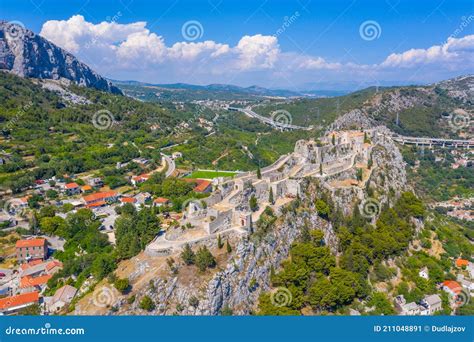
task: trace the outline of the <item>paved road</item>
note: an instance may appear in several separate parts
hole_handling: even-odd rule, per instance
[[[245,108],[229,107],[229,110],[239,111],[247,115],[247,116],[255,118],[259,120],[264,123],[271,125],[273,127],[285,130],[310,130],[314,127],[312,126],[305,127],[289,124],[279,122],[275,121],[271,118],[266,117],[258,114],[252,111],[249,107]]]
[[[168,167],[166,173],[165,172],[165,177],[169,177],[172,175],[176,168],[174,160],[169,156],[162,153],[161,155],[164,157]]]
[[[465,140],[447,139],[431,138],[417,137],[413,137],[397,135],[393,135],[391,138],[395,141],[404,144],[427,145],[429,146],[436,145],[444,147],[447,146],[461,147],[472,148],[474,147],[474,140]]]

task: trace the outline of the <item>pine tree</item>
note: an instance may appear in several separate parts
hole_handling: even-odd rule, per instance
[[[319,170],[321,176],[323,173],[322,162],[319,167]]]
[[[226,242],[226,249],[228,254],[230,254],[232,252],[232,248],[228,240]]]
[[[189,244],[186,244],[181,254],[181,257],[183,261],[186,265],[190,265],[195,263],[196,256],[194,252],[192,250]]]
[[[224,245],[221,238],[220,234],[219,233],[218,238],[217,245],[220,250]]]
[[[269,197],[269,204],[270,202],[273,206],[274,203],[274,199],[273,190],[270,186]]]
[[[335,134],[333,134],[332,137],[332,144],[335,145]]]
[[[356,177],[358,181],[362,181],[363,177],[363,170],[360,168],[358,168],[356,172]]]
[[[259,166],[257,169],[257,178],[260,179],[261,179],[261,170]]]
[[[251,211],[255,212],[258,208],[258,203],[257,199],[255,195],[252,195],[249,201],[249,206]]]
[[[211,252],[210,252],[206,246],[202,246],[204,247],[199,248],[198,252],[196,253],[195,262],[200,271],[204,272],[207,268],[211,268],[216,266],[216,261],[214,257]]]

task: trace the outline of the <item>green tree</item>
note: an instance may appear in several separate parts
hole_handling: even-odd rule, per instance
[[[218,233],[217,241],[217,245],[220,250],[224,245],[222,241],[221,235],[219,234]]]
[[[377,292],[373,293],[370,300],[368,301],[367,305],[370,307],[375,307],[375,310],[371,311],[370,314],[375,315],[393,315],[396,313],[392,305],[385,294],[380,292]]]
[[[357,168],[356,173],[356,178],[358,181],[362,181],[363,177],[363,170],[361,168]]]
[[[301,315],[300,311],[291,308],[287,306],[278,306],[274,305],[274,301],[273,301],[270,293],[262,293],[259,298],[258,315],[275,316],[286,316],[290,315],[292,316]]]
[[[214,257],[211,253],[206,246],[201,246],[203,247],[200,247],[196,254],[195,261],[195,263],[199,270],[203,272],[204,271],[208,268],[211,268],[216,266],[216,261]]]
[[[373,160],[371,156],[368,160],[368,164],[367,165],[369,170],[371,169],[373,165]]]
[[[330,212],[330,208],[328,204],[323,200],[322,199],[318,199],[317,201],[316,199],[315,205],[318,215],[323,218],[327,219],[329,216]]]
[[[229,255],[232,251],[232,248],[228,240],[226,242],[226,250]]]
[[[130,286],[128,278],[117,278],[114,283],[115,288],[124,294],[125,293],[129,290]]]
[[[58,198],[58,192],[52,189],[50,189],[46,191],[46,196],[50,199],[54,199]]]
[[[254,212],[258,210],[258,201],[255,195],[252,195],[249,201],[249,204],[250,210]]]
[[[270,202],[273,206],[274,202],[275,204],[274,199],[273,188],[271,187],[270,186],[269,195],[269,204]]]
[[[196,256],[189,244],[186,244],[184,247],[182,252],[181,253],[181,257],[183,261],[186,265],[191,265],[195,263]]]
[[[139,304],[139,307],[142,309],[147,311],[151,311],[155,309],[155,304],[151,298],[147,295],[145,295],[141,300]]]
[[[261,171],[260,166],[258,166],[257,171],[257,178],[260,179],[261,179],[262,175],[261,177]]]

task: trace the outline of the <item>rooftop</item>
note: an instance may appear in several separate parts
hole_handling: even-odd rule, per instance
[[[91,202],[101,200],[105,200],[106,198],[115,197],[117,196],[117,193],[114,191],[107,191],[103,192],[100,192],[88,195],[83,197],[83,199],[87,202]]]
[[[136,199],[132,197],[124,197],[119,200],[123,203],[135,203],[136,201]]]
[[[451,280],[447,280],[443,282],[443,286],[444,286],[448,288],[452,291],[457,294],[461,292],[462,291],[462,287],[461,286],[458,282]]]
[[[66,189],[75,189],[79,187],[79,185],[77,183],[73,182],[69,183],[68,182],[65,186]]]
[[[36,277],[26,276],[21,278],[20,281],[20,288],[27,288],[33,286],[37,286],[46,284],[48,280],[53,276],[49,275],[43,275],[41,276]]]
[[[16,243],[16,248],[31,247],[42,247],[46,244],[46,240],[42,238],[32,238],[34,239],[30,239],[18,240]]]
[[[9,297],[3,298],[0,299],[0,310],[3,310],[31,303],[38,302],[39,300],[39,293],[35,291],[33,292],[27,293]]]
[[[469,263],[469,261],[465,259],[459,258],[455,261],[457,267],[461,267],[465,266],[467,267]]]
[[[69,285],[64,285],[64,286],[58,289],[55,293],[52,300],[53,303],[58,301],[69,302],[70,302],[77,292],[77,289]]]

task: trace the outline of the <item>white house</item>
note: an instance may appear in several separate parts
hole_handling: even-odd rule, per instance
[[[172,158],[174,159],[181,158],[183,156],[181,152],[175,152],[173,153],[172,154]]]
[[[429,278],[429,272],[427,267],[426,266],[424,267],[419,271],[419,275],[420,277],[428,280]]]

